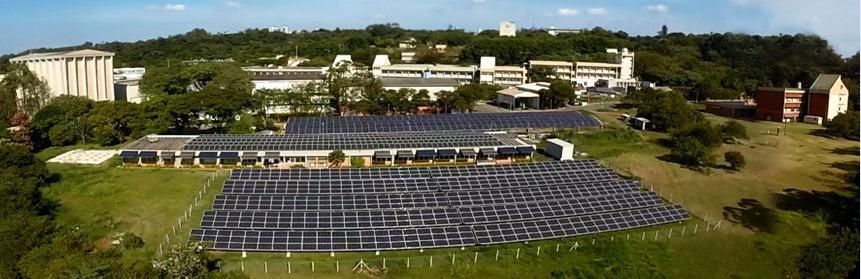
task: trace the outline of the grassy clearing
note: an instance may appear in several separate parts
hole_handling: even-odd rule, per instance
[[[131,232],[141,237],[146,243],[145,248],[138,251],[140,257],[151,257],[157,250],[166,233],[172,233],[172,226],[188,207],[212,171],[196,170],[173,170],[121,168],[114,162],[99,166],[88,166],[49,164],[49,168],[62,177],[59,182],[44,190],[46,196],[58,201],[60,208],[57,218],[60,225],[72,228],[77,227],[89,231],[94,235],[110,236],[116,233]]]
[[[692,213],[713,222],[721,220],[728,226],[718,233],[697,240],[687,239],[669,242],[674,254],[681,263],[673,269],[672,277],[690,277],[692,273],[701,278],[770,278],[783,277],[788,270],[784,267],[793,265],[795,248],[808,243],[825,232],[824,222],[815,216],[804,216],[792,210],[812,201],[788,193],[788,189],[797,189],[809,194],[813,191],[844,192],[846,183],[842,180],[847,170],[858,168],[858,143],[839,139],[831,139],[814,135],[819,127],[800,123],[782,124],[737,120],[747,128],[750,139],[740,144],[725,144],[717,153],[733,150],[741,152],[747,160],[747,166],[739,172],[718,168],[704,174],[658,158],[669,151],[657,144],[666,135],[648,132],[637,132],[652,146],[602,159],[619,171],[641,179],[645,183],[651,185],[665,197],[681,203]],[[619,112],[594,112],[606,122],[618,121]],[[730,119],[706,114],[707,118],[714,123],[722,123]],[[582,150],[591,152],[590,145],[581,145]],[[779,127],[782,135],[775,135]]]

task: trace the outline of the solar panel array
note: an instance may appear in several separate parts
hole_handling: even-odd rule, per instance
[[[690,218],[679,205],[666,205],[655,193],[641,191],[638,182],[619,179],[611,170],[601,167],[593,160],[482,166],[457,166],[422,168],[417,167],[353,169],[234,170],[214,202],[213,209],[204,213],[201,227],[191,231],[192,238],[212,242],[212,249],[243,251],[361,251],[453,247],[537,240],[612,231],[676,222]]]
[[[207,151],[260,151],[319,150],[352,150],[397,149],[478,147],[513,146],[524,145],[513,136],[506,134],[488,134],[476,131],[459,131],[446,133],[432,132],[385,133],[316,134],[258,135],[229,135],[221,134],[201,135],[191,140],[183,146],[182,150]]]
[[[456,114],[414,115],[344,117],[299,117],[289,119],[285,129],[288,134],[319,133],[336,133],[340,134],[353,133],[429,131],[487,130],[499,130],[531,128],[535,129],[556,128],[596,127],[603,125],[598,119],[592,116],[575,112],[529,112],[525,113],[490,113]]]

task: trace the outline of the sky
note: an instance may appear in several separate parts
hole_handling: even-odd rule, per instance
[[[287,26],[292,30],[326,28],[361,28],[374,23],[395,22],[408,29],[443,29],[449,26],[474,31],[481,29],[498,29],[499,21],[512,20],[520,27],[591,28],[597,26],[612,30],[621,30],[633,35],[654,35],[665,23],[671,32],[697,33],[732,32],[764,35],[805,33],[818,35],[826,39],[839,54],[848,57],[858,51],[861,40],[859,28],[859,0],[634,0],[608,1],[595,0],[573,1],[527,0],[315,0],[115,0],[111,1],[77,0],[0,0],[0,43],[0,53],[16,53],[32,48],[77,45],[84,42],[137,41],[183,33],[195,28],[203,28],[211,32],[235,32],[250,28],[265,28],[269,26]]]

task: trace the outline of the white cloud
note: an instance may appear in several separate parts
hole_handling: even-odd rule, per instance
[[[575,15],[579,14],[579,11],[577,9],[571,8],[561,8],[557,10],[557,13],[560,15],[568,16]]]
[[[184,11],[187,9],[185,5],[183,4],[165,4],[162,8],[162,10],[169,11]]]
[[[224,4],[229,7],[237,8],[241,7],[241,3],[236,1],[226,0],[228,1],[224,1]]]
[[[662,4],[657,4],[655,5],[650,5],[646,7],[646,10],[658,13],[667,13],[669,9],[666,5]]]
[[[589,8],[587,11],[588,14],[595,15],[605,15],[607,14],[607,10],[604,8]]]

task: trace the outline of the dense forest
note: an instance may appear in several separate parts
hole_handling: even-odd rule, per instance
[[[562,34],[554,37],[541,30],[522,30],[517,37],[499,37],[495,31],[488,30],[476,35],[457,29],[431,31],[401,29],[397,23],[370,25],[364,29],[352,30],[314,30],[288,34],[257,29],[250,29],[242,32],[213,34],[198,28],[185,34],[136,42],[87,43],[77,46],[55,49],[34,49],[33,52],[86,48],[93,48],[115,52],[115,67],[131,67],[148,66],[195,59],[232,59],[244,65],[284,63],[273,58],[277,55],[298,55],[310,59],[307,65],[329,65],[336,54],[351,54],[356,62],[369,65],[375,54],[390,54],[392,58],[399,58],[398,43],[414,37],[418,44],[418,58],[424,62],[443,62],[475,65],[481,56],[496,56],[499,64],[521,64],[531,59],[549,59],[579,61],[605,61],[610,58],[605,54],[605,48],[628,48],[636,52],[636,75],[643,80],[654,81],[661,85],[684,87],[694,99],[735,97],[742,91],[752,93],[757,86],[794,86],[797,81],[809,86],[819,73],[841,73],[853,94],[857,96],[857,87],[859,60],[857,53],[850,58],[844,58],[834,52],[826,40],[814,35],[782,35],[764,36],[728,33],[697,34],[663,33],[653,36],[630,36],[623,31],[614,32],[597,27],[578,34]],[[443,56],[423,57],[423,45],[448,44],[450,52]],[[5,69],[12,55],[0,56],[0,68]]]

